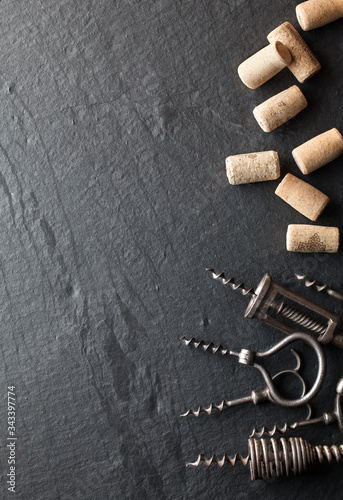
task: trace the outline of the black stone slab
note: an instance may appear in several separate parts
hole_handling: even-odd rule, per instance
[[[239,63],[267,44],[266,34],[286,20],[297,26],[294,2],[237,0],[166,1],[7,1],[0,2],[0,143],[1,283],[0,290],[2,362],[0,366],[2,402],[0,407],[2,498],[15,497],[7,488],[8,461],[7,386],[16,386],[16,496],[23,499],[243,499],[247,498],[284,499],[342,498],[342,463],[325,467],[302,477],[250,483],[249,467],[186,469],[185,464],[199,454],[247,453],[247,439],[252,427],[305,417],[305,409],[289,411],[269,405],[239,407],[208,417],[181,419],[178,415],[190,407],[245,395],[265,385],[259,373],[230,359],[187,348],[180,341],[181,335],[212,341],[237,350],[243,347],[264,351],[283,336],[265,325],[243,319],[248,299],[214,281],[204,268],[210,266],[255,287],[267,271],[274,279],[341,313],[342,305],[301,286],[294,277],[294,272],[306,273],[342,291],[342,253],[313,255],[286,253],[285,236],[288,224],[309,222],[273,194],[279,181],[230,187],[225,174],[225,158],[232,154],[273,149],[279,152],[283,177],[288,171],[304,179],[291,157],[292,148],[333,126],[343,131],[342,112],[343,43],[342,20],[302,35],[322,64],[322,71],[301,86],[310,106],[297,117],[269,135],[261,131],[252,114],[253,106],[297,82],[287,69],[255,92],[245,87],[236,74]],[[305,179],[332,199],[317,224],[343,227],[343,174],[341,158]],[[336,381],[342,374],[343,353],[328,346],[328,372],[325,385],[313,404],[317,414],[333,408]],[[343,439],[336,427],[316,427],[297,432],[314,444],[339,444]],[[307,350],[302,354],[311,380],[315,369]]]

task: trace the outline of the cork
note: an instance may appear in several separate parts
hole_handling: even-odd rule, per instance
[[[284,44],[289,50],[292,56],[292,60],[288,67],[300,83],[304,82],[320,70],[321,66],[320,64],[308,46],[293,26],[289,22],[285,22],[270,33],[267,37],[268,41],[271,43],[278,40]]]
[[[340,156],[343,152],[343,138],[339,131],[335,128],[333,128],[313,138],[294,149],[292,153],[294,159],[301,172],[306,175],[322,167]]]
[[[315,252],[337,253],[339,246],[339,229],[335,227],[320,226],[297,224],[289,224],[286,237],[286,247],[288,251],[308,253]]]
[[[292,57],[288,49],[281,42],[277,41],[268,45],[247,59],[238,66],[238,75],[246,86],[252,89],[256,89],[274,76],[287,66],[291,62]]]
[[[259,125],[265,132],[269,132],[277,128],[295,116],[307,106],[307,102],[305,97],[299,88],[295,85],[270,98],[254,108],[253,113]]]
[[[278,153],[274,151],[263,151],[265,152],[260,152],[236,155],[226,158],[226,171],[230,184],[234,185],[258,182],[272,180],[279,178],[280,174],[280,166]]]
[[[305,31],[312,30],[330,23],[342,17],[343,17],[343,0],[308,0],[296,6],[296,15],[301,28]]]
[[[274,193],[302,214],[311,220],[315,222],[330,201],[330,199],[323,193],[309,184],[291,174],[287,174],[277,188]]]

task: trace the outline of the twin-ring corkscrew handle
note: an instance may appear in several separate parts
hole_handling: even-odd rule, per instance
[[[264,426],[258,431],[255,426],[250,437],[255,437],[253,436],[261,437],[264,435],[273,436],[277,433],[284,434],[289,430],[294,430],[301,427],[321,423],[327,425],[336,423],[342,435],[343,433],[343,410],[342,406],[343,392],[343,376],[339,381],[336,387],[336,395],[333,412],[325,412],[319,417],[313,418],[309,418],[306,420],[295,422],[291,424],[287,422],[281,427],[276,425],[270,429]]]
[[[246,363],[239,359],[239,362],[243,362],[246,364],[250,364],[260,371],[267,385],[270,396],[270,400],[274,403],[278,405],[291,408],[305,405],[310,402],[319,391],[323,383],[326,371],[326,360],[323,349],[317,340],[305,333],[297,332],[285,338],[267,351],[261,353],[257,352],[255,354],[254,359],[257,359],[269,357],[283,349],[288,345],[296,341],[300,341],[312,347],[316,355],[318,364],[318,372],[315,382],[310,390],[299,398],[295,399],[289,399],[282,396],[277,390],[274,385],[273,380],[268,371],[260,364],[253,360],[252,363]]]
[[[196,410],[189,410],[181,416],[186,416],[190,414],[197,416],[202,412],[210,414],[214,408],[220,411],[225,407],[229,407],[248,402],[252,402],[258,404],[267,400],[278,405],[289,408],[307,405],[319,391],[323,383],[326,370],[326,360],[323,349],[318,341],[306,333],[297,332],[286,337],[275,345],[270,349],[264,352],[258,352],[247,349],[243,349],[239,352],[229,351],[221,346],[215,347],[212,343],[207,344],[202,341],[197,342],[195,339],[188,340],[183,338],[186,344],[196,347],[202,346],[205,351],[209,349],[214,353],[228,354],[238,357],[238,362],[252,366],[258,369],[262,375],[267,385],[264,390],[253,390],[250,396],[245,397],[232,401],[223,400],[218,406],[212,402],[208,408],[201,406]],[[275,354],[283,349],[288,345],[296,341],[300,341],[312,347],[317,357],[318,372],[315,382],[310,390],[306,393],[306,387],[304,381],[299,373],[300,365],[300,360],[298,355],[292,350],[293,354],[296,354],[297,362],[296,368],[282,371],[272,377],[269,373],[257,360],[266,358]],[[289,399],[281,395],[275,386],[273,380],[285,373],[293,374],[302,382],[303,388],[301,396],[295,399]]]

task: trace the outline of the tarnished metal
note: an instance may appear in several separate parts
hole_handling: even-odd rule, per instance
[[[321,417],[313,418],[309,418],[306,420],[293,423],[292,424],[286,423],[281,427],[275,425],[271,430],[264,426],[259,432],[255,427],[253,430],[251,437],[255,436],[260,437],[264,435],[273,436],[277,433],[285,434],[289,430],[293,430],[302,427],[319,423],[322,423],[326,425],[336,423],[341,433],[343,434],[343,410],[342,406],[343,390],[343,376],[339,381],[336,387],[336,396],[333,411],[329,412],[324,412]]]
[[[328,283],[323,285],[318,284],[317,280],[313,280],[311,279],[306,275],[295,274],[298,280],[299,280],[303,281],[305,286],[309,288],[310,287],[314,287],[318,292],[322,292],[324,291],[329,295],[332,297],[336,298],[338,300],[343,301],[343,294],[329,287]]]
[[[301,406],[308,404],[319,391],[323,383],[326,370],[326,360],[323,349],[319,342],[311,336],[305,333],[297,332],[286,337],[275,345],[270,349],[264,352],[258,352],[247,349],[243,349],[239,352],[235,352],[224,348],[221,346],[217,347],[210,343],[206,344],[204,341],[197,341],[194,339],[187,340],[184,336],[182,339],[187,345],[191,345],[196,348],[201,347],[206,351],[209,350],[213,353],[217,353],[226,354],[238,357],[238,362],[252,366],[260,371],[266,383],[266,388],[262,390],[253,390],[249,396],[229,401],[223,399],[220,404],[211,403],[208,407],[200,405],[197,410],[189,410],[180,416],[187,416],[191,414],[198,417],[201,411],[210,415],[214,409],[221,411],[226,407],[236,406],[250,401],[256,405],[268,400],[273,403],[281,406],[290,408]],[[296,357],[297,363],[295,368],[281,371],[272,377],[269,373],[257,360],[265,358],[273,355],[283,349],[288,345],[296,341],[300,341],[312,347],[316,355],[318,370],[315,382],[310,390],[306,392],[306,388],[305,383],[299,372],[300,368],[300,359],[293,349],[292,351]],[[274,385],[273,380],[286,373],[293,374],[302,382],[302,392],[300,397],[295,399],[288,399],[281,395]]]
[[[251,480],[255,480],[276,477],[286,476],[288,477],[292,475],[297,476],[307,472],[316,464],[331,463],[334,461],[341,462],[343,455],[343,445],[323,446],[313,446],[305,440],[301,438],[296,437],[287,439],[282,438],[277,442],[273,437],[270,440],[249,438],[248,445],[249,452],[245,458],[239,452],[232,458],[226,454],[220,459],[215,455],[207,459],[204,454],[200,454],[195,462],[185,464],[188,466],[198,467],[202,461],[208,468],[212,463],[216,463],[219,468],[223,467],[225,463],[229,463],[234,467],[239,460],[245,467],[249,462],[251,476]]]
[[[245,312],[245,317],[257,319],[289,335],[299,330],[299,325],[308,331],[317,332],[319,342],[325,344],[330,342],[343,350],[343,332],[337,328],[340,317],[337,313],[333,312],[274,282],[269,274],[265,274],[255,291],[253,288],[246,289],[243,283],[236,285],[234,278],[226,279],[224,273],[217,274],[211,267],[207,271],[211,272],[214,279],[219,279],[224,284],[231,284],[234,289],[241,289],[244,295],[248,294],[253,295]],[[287,302],[295,303],[298,307],[294,307]],[[287,321],[280,321],[280,316],[284,317]],[[307,312],[300,311],[299,306]],[[321,319],[318,319],[312,315],[314,315]]]

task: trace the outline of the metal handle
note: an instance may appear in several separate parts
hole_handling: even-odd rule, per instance
[[[285,407],[297,407],[307,404],[319,391],[323,383],[326,371],[326,360],[322,346],[317,340],[308,334],[300,332],[296,332],[285,338],[267,351],[261,353],[257,352],[255,355],[256,358],[263,358],[268,357],[283,349],[289,344],[299,340],[313,348],[317,357],[318,363],[318,372],[315,383],[307,393],[296,399],[289,399],[285,398],[278,392],[273,383],[273,380],[268,371],[263,366],[258,363],[254,362],[253,366],[257,368],[261,373],[265,380],[269,391],[272,402]]]

